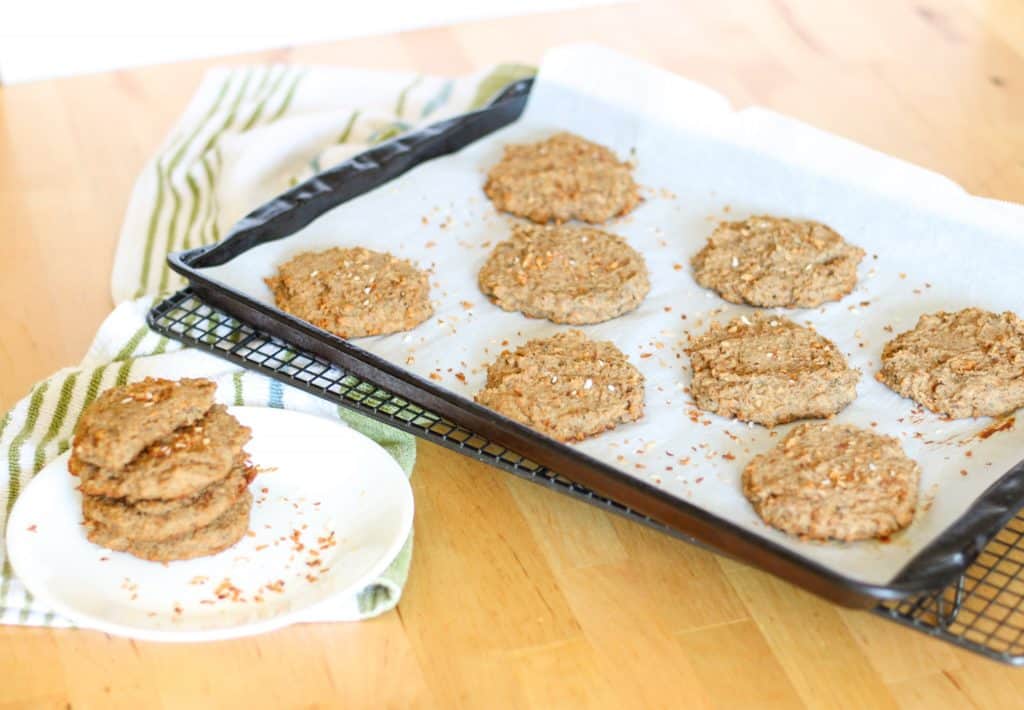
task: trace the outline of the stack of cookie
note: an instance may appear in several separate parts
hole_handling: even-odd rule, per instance
[[[151,378],[107,391],[85,410],[78,424],[68,469],[80,478],[87,538],[97,544],[149,560],[166,562],[215,554],[235,544],[246,532],[253,500],[248,490],[254,471],[243,448],[250,438],[250,430],[229,414],[224,406],[214,404],[215,383],[201,379],[168,380]]]

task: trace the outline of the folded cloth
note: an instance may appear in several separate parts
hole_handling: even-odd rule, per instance
[[[6,531],[6,521],[18,495],[36,473],[69,447],[75,425],[83,409],[105,388],[148,377],[207,377],[218,383],[218,400],[231,404],[282,407],[339,419],[384,446],[409,475],[415,459],[415,441],[411,436],[201,352],[186,348],[147,329],[144,321],[148,309],[159,296],[180,288],[184,282],[166,268],[167,253],[217,241],[242,215],[296,183],[375,144],[422,125],[481,106],[507,83],[534,73],[521,65],[500,65],[485,72],[457,79],[323,67],[261,66],[213,70],[207,74],[181,120],[136,182],[120,237],[111,283],[116,308],[104,322],[80,366],[62,370],[36,386],[0,420],[0,530]],[[381,614],[397,605],[408,573],[413,543],[411,536],[393,562],[375,581],[354,595],[317,606],[314,621],[358,620]],[[14,576],[0,538],[0,624],[68,626],[69,622],[36,601]]]

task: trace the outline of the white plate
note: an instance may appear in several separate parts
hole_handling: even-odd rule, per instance
[[[379,575],[398,553],[412,528],[413,498],[406,476],[392,457],[373,441],[337,422],[308,414],[267,408],[234,407],[229,410],[254,432],[247,449],[254,463],[264,469],[250,487],[255,499],[248,535],[235,546],[215,556],[166,564],[145,561],[93,545],[84,535],[77,480],[67,472],[67,453],[42,470],[18,498],[8,523],[7,551],[16,575],[38,599],[79,625],[138,639],[173,641],[213,640],[255,634],[313,618],[314,607],[334,597],[355,593]]]

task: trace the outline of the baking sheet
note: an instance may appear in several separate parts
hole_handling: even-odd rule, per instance
[[[251,249],[225,265],[202,270],[208,276],[272,306],[272,296],[261,280],[298,252],[341,245],[384,248],[431,269],[436,315],[413,332],[354,341],[360,346],[469,398],[484,384],[486,366],[503,349],[566,328],[503,311],[488,303],[476,287],[476,274],[495,243],[508,236],[511,219],[495,212],[480,190],[487,169],[499,159],[504,143],[541,139],[556,130],[572,130],[634,158],[646,201],[631,215],[606,227],[626,237],[647,259],[653,289],[639,310],[609,323],[583,327],[591,337],[613,340],[646,375],[647,391],[645,419],[573,446],[584,452],[845,575],[871,584],[884,584],[1023,456],[1024,426],[1016,425],[983,439],[994,420],[947,421],[918,409],[873,380],[882,346],[892,335],[912,327],[921,313],[974,305],[994,310],[1022,310],[1013,265],[1024,265],[1024,208],[972,197],[944,178],[760,109],[734,112],[718,94],[667,73],[597,48],[573,47],[552,51],[545,59],[521,120],[452,156],[426,163],[395,181],[331,211],[295,235]],[[750,457],[773,446],[789,427],[768,430],[697,412],[684,389],[690,384],[685,334],[703,332],[711,319],[723,321],[751,310],[729,304],[694,283],[688,263],[719,219],[738,219],[758,212],[824,220],[868,252],[857,290],[843,301],[812,310],[772,311],[811,324],[836,343],[863,374],[856,400],[836,419],[896,435],[922,468],[922,502],[915,524],[889,541],[847,544],[801,542],[764,526],[740,493],[739,474]]]

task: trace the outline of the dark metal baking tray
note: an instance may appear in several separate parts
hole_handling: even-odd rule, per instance
[[[845,576],[646,483],[439,386],[361,348],[210,278],[201,269],[226,263],[254,246],[292,235],[329,210],[398,177],[419,164],[456,151],[518,119],[525,107],[532,81],[526,80],[509,85],[487,107],[407,134],[369,150],[301,184],[248,214],[217,244],[169,255],[169,267],[186,277],[196,293],[206,301],[243,320],[388,391],[534,461],[611,500],[615,500],[674,531],[718,551],[768,571],[792,583],[842,605],[861,608],[875,605],[881,599],[897,599],[940,590],[959,578],[984,547],[1024,505],[1024,461],[996,481],[971,508],[909,562],[889,584],[870,584]]]

